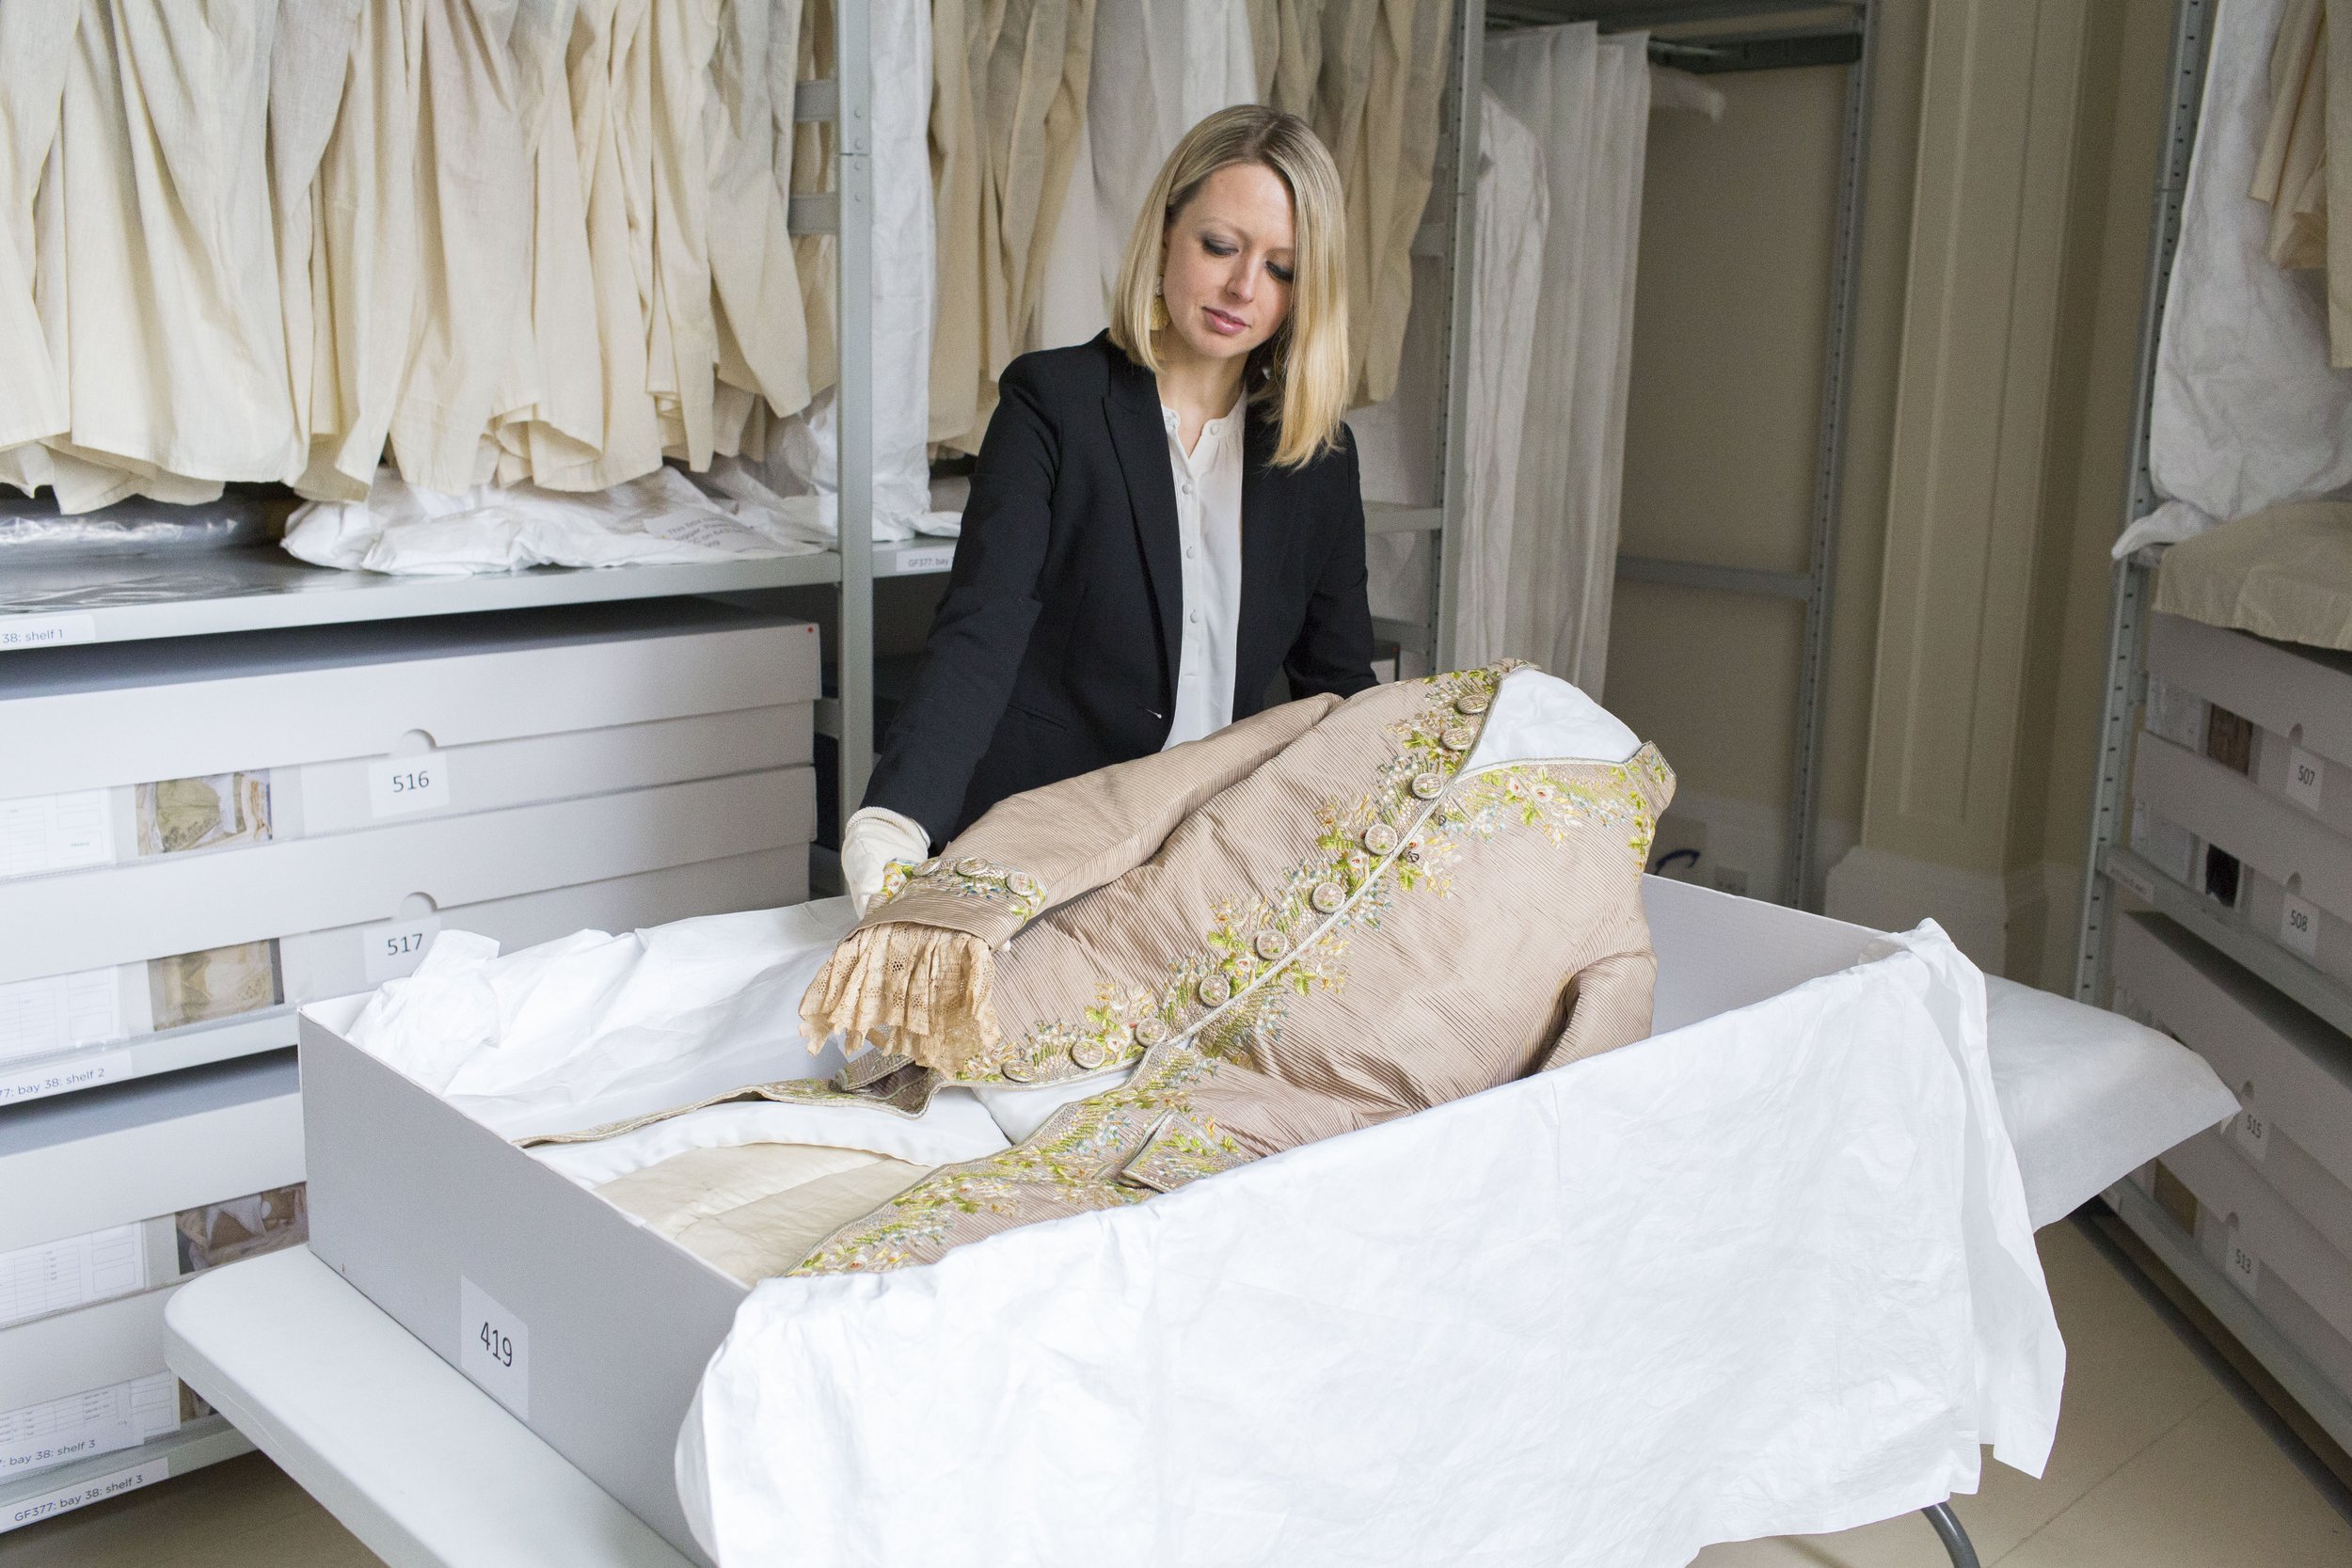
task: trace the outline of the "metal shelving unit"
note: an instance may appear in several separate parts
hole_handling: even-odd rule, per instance
[[[1810,908],[1819,821],[1821,754],[1827,697],[1827,654],[1839,531],[1844,448],[1851,373],[1877,7],[1872,0],[1839,0],[1806,6],[1788,0],[1489,0],[1490,23],[1513,26],[1593,20],[1606,32],[1653,28],[1652,60],[1701,74],[1820,66],[1847,68],[1837,180],[1837,215],[1833,249],[1806,568],[1784,572],[1619,553],[1618,579],[1784,600],[1800,606],[1804,616],[1783,888],[1786,902]]]
[[[2161,547],[2150,547],[2116,565],[2113,581],[2098,767],[2089,836],[2075,982],[2077,999],[2099,1006],[2109,996],[2111,936],[2127,908],[2148,908],[2169,919],[2334,1028],[2352,1036],[2352,990],[2283,947],[2237,911],[2173,880],[2124,844],[2136,716],[2146,700],[2145,637]],[[2164,153],[2155,186],[2139,334],[2124,526],[2147,515],[2160,502],[2149,467],[2151,402],[2164,307],[2178,243],[2216,15],[2216,0],[2176,0]],[[2352,1446],[2352,1403],[2281,1335],[2247,1294],[2208,1259],[2196,1239],[2134,1183],[2125,1180],[2104,1195],[2125,1225],[2318,1425],[2338,1442]]]

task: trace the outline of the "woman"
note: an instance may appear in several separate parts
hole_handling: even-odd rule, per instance
[[[1352,694],[1373,685],[1361,498],[1356,458],[1341,420],[1348,383],[1340,184],[1330,155],[1297,117],[1247,104],[1208,117],[1181,140],[1155,181],[1122,261],[1109,329],[1086,345],[1023,356],[1007,367],[976,471],[954,566],[913,693],[887,735],[862,809],[845,826],[843,860],[850,893],[863,911],[892,863],[919,861],[1001,799],[1202,736],[1262,709],[1279,670],[1294,696]]]

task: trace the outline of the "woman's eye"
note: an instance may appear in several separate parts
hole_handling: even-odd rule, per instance
[[[1216,239],[1203,239],[1203,247],[1209,254],[1219,257],[1227,257],[1234,254],[1236,247],[1226,242]]]
[[[1293,273],[1291,268],[1270,262],[1267,269],[1270,275],[1279,281],[1286,285],[1293,281]]]

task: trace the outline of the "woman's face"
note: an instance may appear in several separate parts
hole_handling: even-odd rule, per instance
[[[1294,216],[1288,188],[1275,172],[1260,164],[1231,165],[1213,173],[1168,224],[1164,238],[1162,293],[1170,321],[1169,331],[1196,355],[1208,359],[1238,358],[1269,341],[1287,320],[1292,302]]]

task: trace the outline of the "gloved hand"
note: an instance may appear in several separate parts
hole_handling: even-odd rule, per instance
[[[856,913],[862,918],[881,892],[888,866],[894,863],[919,863],[929,857],[930,849],[928,832],[912,819],[885,808],[867,807],[854,813],[844,827],[841,860],[846,887]]]

